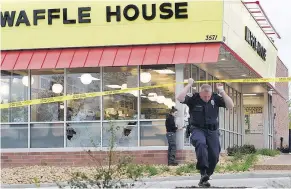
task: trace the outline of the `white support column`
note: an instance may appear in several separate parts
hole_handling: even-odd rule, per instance
[[[184,111],[183,104],[182,104],[176,100],[177,96],[182,90],[184,87],[183,83],[175,86],[175,97],[176,107],[178,110],[178,116],[176,120],[177,125],[180,127],[184,126],[184,118],[183,120]],[[184,65],[182,64],[179,64],[175,65],[176,78],[176,82],[183,82],[184,80]],[[177,149],[179,150],[183,149],[184,145],[184,130],[178,130],[176,134],[176,139]]]
[[[241,126],[242,140],[242,145],[246,144],[245,143],[245,128],[246,130],[245,125],[245,119],[244,106],[243,93],[241,93],[240,98],[240,104],[241,104],[240,108],[240,112],[241,120],[240,118],[241,123],[240,121]]]
[[[264,148],[268,148],[269,147],[268,143],[269,139],[268,141],[269,135],[268,137],[269,131],[269,125],[270,127],[269,120],[269,105],[268,94],[266,91],[264,94],[264,98],[263,115],[263,132],[264,144]]]

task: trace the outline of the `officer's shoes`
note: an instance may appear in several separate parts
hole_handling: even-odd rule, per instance
[[[172,162],[174,163],[168,163],[168,166],[178,166],[178,163],[176,162]]]
[[[200,183],[199,181],[199,187],[205,188],[209,188],[211,186],[209,182],[207,181]]]
[[[204,175],[202,175],[198,185],[200,187],[210,187],[210,183],[208,182],[209,178],[210,177],[206,174]]]

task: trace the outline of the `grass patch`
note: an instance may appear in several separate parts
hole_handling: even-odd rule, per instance
[[[126,172],[127,177],[133,179],[133,180],[137,180],[139,178],[143,176],[144,168],[142,165],[129,164],[127,167]]]
[[[223,171],[223,167],[221,165],[217,164],[215,168],[215,172],[222,172]]]
[[[256,150],[254,145],[250,145],[246,144],[242,146],[240,146],[236,145],[232,147],[228,147],[227,150],[226,148],[228,156],[234,156],[236,154],[252,154],[256,153]]]
[[[242,146],[236,146],[227,148],[227,153],[229,157],[229,159],[228,163],[217,168],[218,172],[226,172],[230,171],[235,172],[247,171],[254,166],[258,158],[258,155],[268,156],[272,156],[273,157],[280,154],[280,151],[276,150],[266,149],[255,149],[254,145],[244,145]]]
[[[231,149],[229,147],[229,152],[230,156],[226,157],[225,161],[223,161],[216,166],[215,172],[219,173],[232,172],[242,172],[249,171],[252,169],[260,155],[267,156],[275,156],[281,153],[277,150],[263,149],[258,150],[254,149],[249,145],[245,145],[241,150],[238,146]],[[145,177],[152,177],[161,175],[165,176],[176,175],[189,175],[199,173],[196,169],[196,163],[189,163],[181,165],[171,168],[169,166],[161,165],[158,166],[154,165],[143,165],[133,164],[129,163],[129,164],[125,166],[125,171],[121,173],[123,173],[124,177],[129,178],[136,181],[140,178]],[[36,181],[33,182],[36,183]]]
[[[154,166],[147,165],[145,168],[145,171],[148,172],[149,176],[154,176],[158,174],[159,173],[157,168]]]
[[[251,154],[247,155],[243,164],[242,165],[241,169],[242,171],[246,171],[250,169],[255,163],[257,161],[257,157],[256,154]]]
[[[176,169],[175,173],[178,175],[182,175],[184,173],[195,173],[197,172],[196,167],[197,166],[193,163],[188,163],[190,164],[186,164],[181,166]]]
[[[278,150],[264,149],[259,149],[258,151],[257,149],[257,154],[264,155],[265,156],[269,156],[273,157],[280,154],[280,151]]]
[[[163,166],[160,168],[161,172],[169,172],[170,170],[171,169],[167,166]]]
[[[243,159],[245,155],[245,154],[239,152],[234,154],[232,159],[230,160],[233,162],[239,161]]]
[[[219,163],[216,167],[215,171],[218,172],[244,172],[250,170],[250,168],[252,168],[257,160],[257,154],[247,154],[247,155],[240,153],[235,153],[229,160],[225,165],[220,165]]]

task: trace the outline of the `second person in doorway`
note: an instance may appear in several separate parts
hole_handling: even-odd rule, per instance
[[[176,160],[176,132],[179,128],[177,127],[175,118],[177,117],[177,113],[178,113],[177,109],[174,107],[173,106],[169,113],[167,116],[165,124],[166,126],[166,135],[168,142],[168,165],[171,166],[177,166],[178,164]]]

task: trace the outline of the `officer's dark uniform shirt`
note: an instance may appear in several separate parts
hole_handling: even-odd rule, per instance
[[[169,132],[174,132],[174,134],[177,130],[176,124],[175,123],[175,119],[173,115],[169,114],[168,113],[168,117],[167,115],[165,126],[166,124],[166,131]]]
[[[194,126],[203,127],[206,125],[218,125],[219,106],[220,107],[226,107],[223,98],[216,93],[213,93],[210,100],[207,103],[203,101],[200,97],[199,93],[195,93],[193,94],[189,94],[185,97],[185,101],[181,103],[188,105],[189,109],[190,119],[190,124]]]

